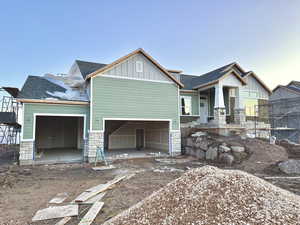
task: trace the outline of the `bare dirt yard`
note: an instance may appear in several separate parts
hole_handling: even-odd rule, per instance
[[[191,157],[183,156],[175,160],[163,159],[160,162],[154,158],[140,159],[126,159],[113,162],[115,169],[100,171],[94,171],[91,164],[67,164],[47,165],[19,167],[19,166],[5,163],[0,166],[0,225],[24,225],[31,224],[36,225],[49,224],[55,224],[60,219],[53,219],[36,222],[32,222],[32,218],[37,210],[50,207],[49,201],[59,193],[67,193],[69,197],[60,205],[66,205],[76,198],[80,194],[87,189],[97,185],[111,180],[120,174],[136,173],[130,179],[122,181],[109,190],[102,200],[104,205],[93,224],[101,224],[116,215],[135,204],[180,176],[186,171],[192,168],[201,167],[210,163],[197,160]],[[241,169],[261,177],[278,186],[300,195],[300,179],[294,179],[282,178],[288,176],[280,172],[276,166],[276,159],[269,160],[274,154],[285,154],[280,152],[285,150],[278,146],[272,147],[266,142],[259,140],[245,140],[250,147],[256,150],[246,161],[241,164],[235,164],[229,169]],[[80,220],[86,213],[90,206],[80,206],[78,217],[73,217],[66,225],[78,224]],[[209,164],[222,168],[228,168],[221,164]],[[267,151],[267,155],[259,157],[257,154],[265,154]]]

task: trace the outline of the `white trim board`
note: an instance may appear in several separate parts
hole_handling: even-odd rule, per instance
[[[174,82],[168,81],[152,80],[148,79],[144,79],[129,77],[115,75],[101,74],[101,76],[106,77],[120,79],[132,80],[145,81],[151,82],[162,83],[174,84]],[[178,86],[177,83],[176,86]]]
[[[180,129],[178,130],[173,130],[172,127],[172,119],[152,119],[146,118],[148,119],[144,118],[102,118],[103,122],[103,129],[101,130],[94,130],[96,131],[91,130],[90,132],[104,132],[105,128],[105,121],[108,120],[120,120],[125,121],[123,120],[128,121],[156,121],[169,122],[169,130],[172,131],[180,131]]]
[[[90,97],[90,124],[89,129],[92,130],[93,114],[93,76],[90,80],[90,92],[91,90]]]
[[[65,117],[82,117],[84,118],[83,131],[83,139],[86,140],[86,114],[64,114],[46,113],[34,113],[33,116],[34,120],[33,121],[33,138],[31,139],[23,139],[23,135],[21,141],[35,141],[36,131],[36,117],[39,116],[48,116]]]

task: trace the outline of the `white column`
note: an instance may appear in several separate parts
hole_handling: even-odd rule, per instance
[[[222,85],[218,83],[218,84],[215,85],[215,101],[214,108],[225,108],[224,99],[223,91],[223,87]]]

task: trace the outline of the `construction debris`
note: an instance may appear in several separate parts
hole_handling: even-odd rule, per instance
[[[77,216],[78,214],[78,205],[67,205],[65,206],[60,206],[50,207],[40,210],[38,210],[32,219],[33,223],[35,221],[51,219],[58,218],[68,217],[73,216]]]
[[[83,202],[79,203],[80,204],[86,204],[84,205],[94,204],[94,203],[99,201],[105,196],[106,192],[103,192],[99,194]]]
[[[66,193],[58,193],[54,198],[49,201],[50,204],[59,204],[63,202],[68,196],[68,194]]]
[[[163,166],[165,167],[161,167],[153,170],[153,172],[163,173],[166,172],[184,172],[184,170],[171,167]]]
[[[75,202],[83,202],[98,194],[107,190],[113,185],[126,178],[127,177],[126,175],[124,176],[116,177],[114,180],[110,181],[105,184],[101,184],[86,190],[86,191],[79,195],[75,200]]]
[[[65,225],[67,223],[69,223],[67,222],[71,220],[71,217],[66,217],[60,220],[60,221],[55,224],[56,225]]]
[[[185,175],[170,183],[160,190],[119,215],[104,223],[104,225],[148,225],[153,224],[157,225],[168,224],[176,225],[187,224],[282,224],[299,224],[300,218],[300,197],[287,191],[277,187],[259,178],[244,172],[237,170],[223,170],[208,166],[190,170]]]
[[[107,166],[95,167],[91,168],[96,171],[100,171],[113,169],[117,168],[113,165],[109,165]]]
[[[104,203],[105,202],[95,202],[86,214],[82,219],[78,225],[88,225],[92,224],[93,220],[94,220],[101,209],[103,207]]]

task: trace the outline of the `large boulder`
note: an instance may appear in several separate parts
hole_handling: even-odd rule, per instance
[[[218,157],[218,147],[216,146],[210,146],[206,152],[206,160],[216,160]]]
[[[201,150],[202,149],[197,149],[196,152],[196,157],[199,159],[205,159],[206,154],[205,151]]]
[[[193,137],[207,136],[206,135],[208,134],[205,132],[200,131],[198,132],[197,132],[191,135]]]
[[[194,143],[194,142],[193,138],[189,137],[186,139],[186,145],[190,147],[193,147]]]
[[[197,147],[202,149],[206,151],[207,151],[209,146],[211,143],[211,142],[208,138],[207,136],[201,136],[196,139]]]
[[[231,148],[226,146],[222,144],[222,145],[219,146],[219,152],[224,153],[226,153],[231,151]]]
[[[245,151],[245,147],[239,146],[231,146],[232,152],[239,153],[241,153]]]
[[[232,154],[226,153],[221,153],[219,157],[220,162],[225,164],[229,166],[231,166],[233,164],[234,160],[234,156],[230,155]]]
[[[279,163],[279,169],[283,172],[287,174],[300,174],[300,160],[290,159],[289,160]]]

